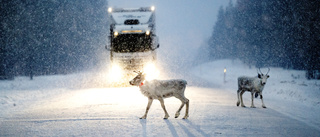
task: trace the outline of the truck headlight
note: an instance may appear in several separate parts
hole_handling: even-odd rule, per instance
[[[116,37],[119,33],[116,31],[115,33],[114,31],[114,36]]]
[[[146,32],[146,35],[149,35],[150,33],[150,31],[148,29]]]

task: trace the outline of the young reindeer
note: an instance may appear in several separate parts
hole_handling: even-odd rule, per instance
[[[266,108],[265,103],[264,105],[263,99],[262,92],[269,76],[268,74],[270,70],[270,68],[268,68],[268,72],[264,76],[259,67],[260,74],[257,69],[258,76],[256,77],[249,77],[243,76],[238,78],[238,86],[237,95],[238,99],[237,104],[238,107],[241,102],[241,106],[244,107],[245,107],[242,96],[243,95],[245,91],[247,91],[251,92],[251,107],[254,108],[255,108],[253,101],[254,100],[253,96],[255,93],[255,97],[259,96],[260,94],[260,98],[262,102],[262,107],[265,108]]]
[[[160,102],[165,114],[164,119],[168,119],[169,116],[165,108],[164,102],[164,98],[172,97],[173,96],[179,99],[182,103],[180,107],[177,111],[174,118],[178,118],[179,115],[181,110],[184,106],[186,103],[186,111],[185,115],[182,119],[187,119],[189,115],[188,116],[189,104],[189,100],[184,96],[184,92],[187,84],[188,83],[184,80],[177,79],[173,80],[157,80],[145,81],[145,74],[142,72],[135,72],[139,74],[135,77],[135,78],[128,82],[134,86],[138,86],[141,92],[144,96],[148,97],[148,105],[147,105],[145,113],[140,119],[146,119],[147,115],[148,112],[154,99],[158,99]]]

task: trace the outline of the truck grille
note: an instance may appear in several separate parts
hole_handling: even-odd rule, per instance
[[[125,59],[121,60],[121,62],[122,66],[123,64],[124,69],[129,70],[139,70],[143,68],[144,61],[141,59]]]

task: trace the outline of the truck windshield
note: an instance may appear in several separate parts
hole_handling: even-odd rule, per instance
[[[112,47],[113,51],[118,52],[123,52],[121,53],[130,52],[143,52],[151,50],[151,46],[152,42],[151,37],[144,34],[123,34],[121,35],[116,36],[118,37],[113,38],[113,43]]]

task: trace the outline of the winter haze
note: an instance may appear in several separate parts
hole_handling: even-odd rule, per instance
[[[204,136],[241,136],[245,137],[268,136],[276,137],[291,136],[295,137],[320,135],[320,96],[319,51],[316,42],[319,37],[319,11],[316,7],[318,0],[303,1],[287,0],[265,0],[259,1],[237,0],[201,0],[97,0],[93,1],[83,0],[72,1],[68,0],[31,1],[10,0],[12,1],[1,1],[0,56],[0,136],[128,136]],[[107,7],[131,8],[155,6],[157,35],[161,41],[157,56],[158,68],[161,72],[158,79],[186,79],[188,84],[184,94],[190,101],[189,119],[181,119],[185,112],[185,106],[181,111],[180,118],[173,118],[182,101],[173,97],[164,100],[165,106],[170,116],[167,120],[163,119],[164,113],[158,100],[154,100],[146,119],[138,119],[144,114],[149,99],[142,95],[137,86],[115,87],[108,83],[116,78],[110,73],[109,51],[104,48],[107,42]],[[238,76],[256,77],[260,67],[264,76],[270,67],[269,77],[262,93],[266,108],[262,108],[261,98],[253,98],[255,108],[251,108],[251,94],[247,92],[243,94],[244,107],[237,107]],[[288,60],[277,60],[283,57]],[[312,74],[312,78],[305,75]]]

